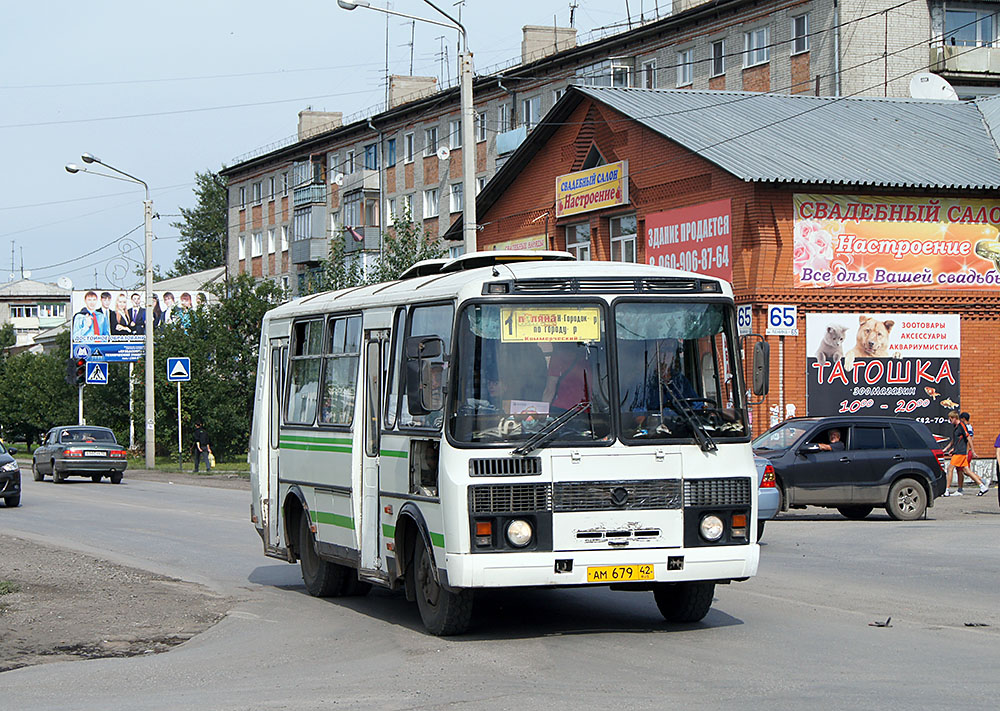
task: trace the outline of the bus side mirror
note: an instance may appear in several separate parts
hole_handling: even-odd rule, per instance
[[[752,385],[753,393],[757,396],[764,396],[768,394],[769,388],[769,344],[764,341],[759,341],[754,344],[753,355]]]
[[[435,337],[411,337],[405,341],[406,367],[406,384],[408,411],[413,415],[425,415],[441,409],[443,401],[443,386],[444,364],[440,360],[444,349],[442,339]]]

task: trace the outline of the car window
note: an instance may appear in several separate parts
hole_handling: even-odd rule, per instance
[[[853,432],[853,436],[850,445],[851,450],[875,450],[884,448],[883,428],[878,427],[854,427]]]
[[[894,423],[893,428],[903,445],[906,449],[928,449],[929,447],[922,437],[913,428],[906,424]]]
[[[883,431],[885,446],[888,449],[901,449],[903,448],[893,429],[887,427],[883,428]]]

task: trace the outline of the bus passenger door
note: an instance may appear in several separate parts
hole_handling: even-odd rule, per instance
[[[364,392],[364,448],[362,460],[361,491],[361,524],[358,531],[360,542],[360,578],[365,579],[388,580],[381,549],[380,522],[380,478],[379,465],[381,422],[380,409],[383,373],[382,361],[384,348],[388,340],[388,330],[368,330],[365,335],[363,372]]]
[[[288,338],[270,339],[269,353],[270,385],[268,412],[268,423],[267,469],[260,495],[263,527],[266,535],[265,545],[270,549],[286,549],[288,541],[280,541],[280,517],[278,513],[279,439],[281,416],[281,407],[288,342]]]

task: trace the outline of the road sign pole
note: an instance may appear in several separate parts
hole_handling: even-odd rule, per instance
[[[85,425],[83,399],[84,385],[81,384],[78,388],[78,425],[82,426]]]
[[[181,382],[177,381],[177,426],[178,448],[178,460],[179,470],[183,470],[182,457],[182,451],[181,403]]]

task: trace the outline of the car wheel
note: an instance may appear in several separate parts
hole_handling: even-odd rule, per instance
[[[421,542],[416,545],[413,562],[410,567],[417,604],[423,624],[429,633],[436,636],[444,636],[462,634],[467,630],[471,620],[473,605],[473,591],[469,589],[450,591],[441,586],[435,578],[432,567],[433,559],[425,544]]]
[[[100,483],[102,479],[102,475],[100,474],[92,474],[91,477],[92,482],[96,483]]]
[[[763,535],[765,529],[765,525],[766,521],[758,520],[757,527],[757,541],[759,542]]]
[[[872,506],[853,505],[849,506],[836,507],[837,509],[845,518],[852,520],[860,520],[864,519],[870,514],[874,507]]]
[[[342,566],[324,560],[316,553],[313,535],[310,529],[308,514],[304,511],[300,518],[298,545],[298,551],[302,575],[306,588],[310,595],[317,597],[340,596],[345,584],[345,573],[346,569]]]
[[[37,463],[33,458],[31,468],[34,481],[44,481],[44,475],[38,469]]]
[[[715,583],[711,582],[658,583],[654,587],[654,598],[658,608],[665,619],[671,622],[689,623],[701,621],[707,614],[711,606],[714,596]]]
[[[7,507],[18,507],[20,504],[21,494],[5,497],[4,501]]]
[[[65,479],[65,474],[56,468],[54,460],[51,465],[52,476],[55,483],[63,483]]]
[[[123,472],[117,472],[110,474],[110,480],[112,484],[120,484],[123,479]]]
[[[891,487],[886,506],[887,513],[894,519],[904,521],[910,521],[918,519],[924,514],[927,504],[926,492],[920,483],[913,479],[906,478],[898,481]]]

